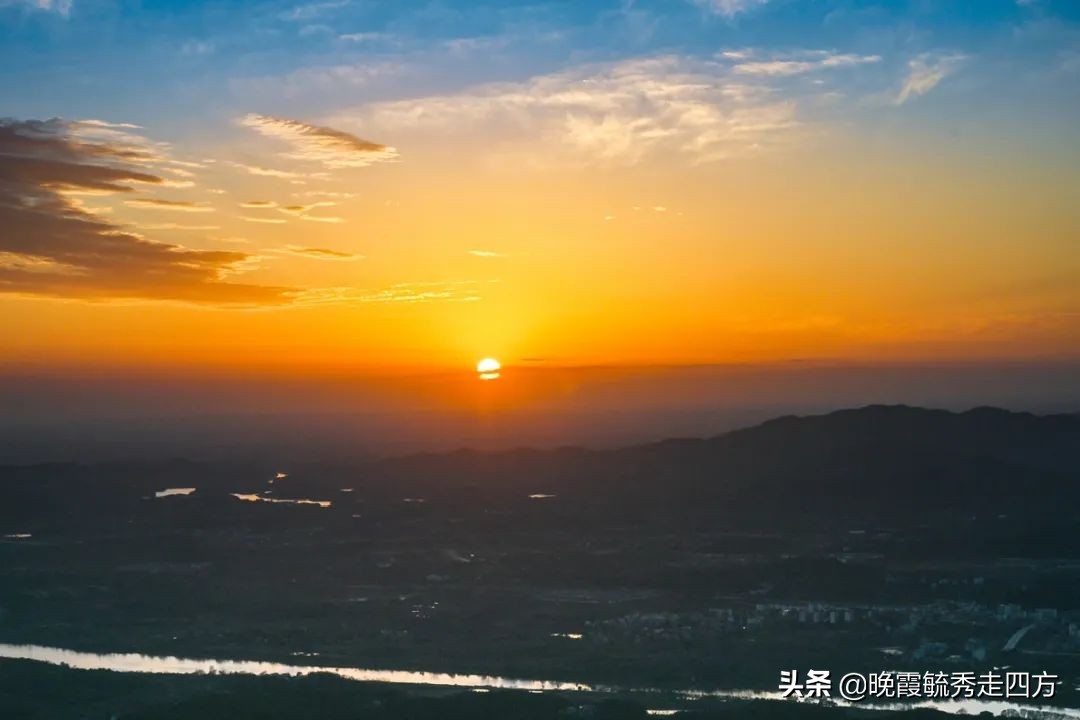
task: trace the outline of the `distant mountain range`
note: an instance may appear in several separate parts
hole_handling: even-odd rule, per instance
[[[987,518],[1052,528],[1054,537],[1080,528],[1080,414],[1039,416],[983,407],[960,413],[903,406],[870,406],[810,417],[784,417],[708,439],[676,439],[613,450],[572,448],[494,452],[471,451],[418,455],[347,466],[275,467],[269,459],[261,467],[168,461],[127,465],[0,467],[0,492],[24,504],[9,504],[5,515],[18,517],[30,503],[40,508],[78,502],[80,492],[91,493],[100,508],[114,492],[133,499],[170,486],[199,486],[199,497],[231,503],[230,492],[257,493],[268,490],[267,479],[277,470],[289,470],[289,479],[272,487],[276,495],[335,498],[334,512],[347,503],[339,488],[349,487],[370,503],[398,502],[405,497],[423,498],[433,507],[464,513],[518,506],[533,507],[553,495],[551,522],[636,522],[825,525],[849,518],[883,524],[958,523]]]
[[[1080,414],[1041,416],[983,407],[960,413],[903,406],[871,406],[809,417],[787,416],[708,439],[675,439],[614,450],[594,451],[572,448],[547,451],[523,450],[494,453],[467,451],[387,460],[373,466],[371,471],[399,482],[422,482],[442,478],[433,487],[445,489],[447,478],[494,490],[542,480],[552,491],[593,494],[606,490],[625,495],[735,502],[758,502],[797,510],[852,505],[874,506],[890,510],[962,507],[976,508],[988,504],[1041,504],[1075,496],[1080,490]]]

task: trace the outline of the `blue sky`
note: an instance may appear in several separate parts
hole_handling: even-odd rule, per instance
[[[452,90],[483,82],[518,80],[579,65],[664,54],[707,57],[724,50],[752,49],[761,54],[810,49],[881,56],[874,78],[860,74],[861,81],[899,88],[910,61],[925,54],[964,56],[962,71],[972,97],[1003,92],[992,82],[995,77],[1026,76],[1025,86],[1004,88],[1063,105],[1075,104],[1066,91],[1075,88],[1080,42],[1080,3],[1050,0],[1005,0],[874,2],[795,0],[673,0],[626,2],[377,2],[370,0],[253,3],[123,2],[92,0],[5,0],[0,6],[0,60],[4,81],[0,96],[8,114],[33,117],[85,115],[170,122],[179,114],[225,118],[238,107],[256,103],[265,111],[318,114],[361,101],[401,98]],[[281,98],[260,98],[257,80],[321,70],[328,79],[316,87]]]

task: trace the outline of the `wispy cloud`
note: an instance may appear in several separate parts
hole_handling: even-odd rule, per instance
[[[945,78],[954,73],[967,57],[960,53],[946,54],[926,53],[910,60],[908,64],[908,73],[900,90],[894,100],[896,105],[902,104],[913,98],[924,95],[939,85]]]
[[[211,42],[199,40],[190,40],[183,43],[180,48],[180,54],[189,57],[198,57],[212,54],[215,50],[215,45]]]
[[[379,42],[393,39],[393,36],[386,33],[376,32],[358,32],[354,33],[339,34],[338,39],[345,42],[358,43],[366,43]]]
[[[767,4],[770,0],[692,0],[695,4],[712,13],[726,17],[731,18],[757,7]]]
[[[149,239],[123,225],[105,219],[84,209],[64,193],[84,191],[118,194],[132,194],[135,184],[162,185],[163,179],[139,165],[148,155],[142,147],[111,141],[92,142],[80,136],[77,125],[59,120],[39,121],[0,120],[0,272],[0,293],[87,299],[146,299],[255,305],[291,302],[295,291],[289,288],[229,282],[227,278],[240,272],[253,257],[241,252],[196,249]]]
[[[502,258],[507,256],[505,254],[493,251],[474,249],[468,250],[468,253],[474,256],[484,258]]]
[[[296,181],[311,177],[310,174],[289,171],[257,165],[231,161],[228,164],[238,169],[243,170],[252,175],[263,177],[270,177]]]
[[[397,151],[391,147],[359,138],[349,133],[292,119],[254,114],[243,116],[240,122],[266,136],[285,141],[292,146],[292,151],[287,153],[287,157],[300,160],[318,162],[329,168],[363,167],[376,163],[392,160],[397,157]]]
[[[72,0],[0,0],[0,7],[7,5],[12,5],[29,9],[55,13],[60,16],[66,18],[70,16],[71,11],[73,4]]]
[[[413,131],[438,131],[443,138],[456,131],[484,135],[489,153],[528,153],[526,160],[539,164],[567,162],[631,165],[651,155],[686,158],[698,163],[758,150],[786,141],[799,126],[794,99],[777,99],[768,89],[733,75],[725,63],[666,56],[603,65],[588,66],[553,75],[538,76],[524,82],[482,85],[457,94],[369,104],[341,114],[336,121],[347,126],[361,126],[402,133]]]
[[[237,95],[255,100],[268,96],[291,99],[296,102],[346,93],[354,93],[362,89],[369,91],[374,87],[390,88],[391,84],[398,85],[402,77],[411,71],[411,66],[399,61],[382,61],[354,64],[339,64],[305,67],[283,74],[242,77],[231,80],[230,85]]]
[[[246,222],[268,224],[285,224],[287,220],[280,218],[254,217],[250,216],[239,216],[240,219]]]
[[[247,208],[274,208],[278,207],[278,203],[276,201],[264,200],[252,200],[248,201],[239,202],[240,207]]]
[[[864,55],[828,52],[824,51],[809,51],[790,55],[775,56],[765,59],[752,59],[744,54],[737,59],[741,60],[732,67],[736,74],[778,77],[798,75],[824,70],[852,67],[880,62],[882,58],[878,55]]]
[[[317,208],[324,207],[332,207],[337,204],[333,201],[326,200],[322,201],[318,201],[306,204],[297,204],[285,206],[278,208],[281,212],[294,215],[301,215]]]
[[[363,255],[335,250],[326,248],[289,245],[279,250],[289,254],[320,260],[333,261],[356,261],[364,259]]]
[[[474,302],[483,299],[478,290],[479,282],[471,280],[449,282],[424,282],[398,283],[385,288],[373,290],[344,287],[315,289],[304,293],[301,302],[308,304],[345,303],[412,304],[435,302]]]
[[[287,21],[297,22],[310,20],[346,6],[349,4],[349,0],[327,0],[322,2],[305,3],[297,5],[281,13],[280,18]]]
[[[136,227],[140,230],[152,231],[167,230],[202,231],[212,231],[220,229],[220,226],[210,225],[190,225],[174,223],[155,223],[153,224],[141,224]]]
[[[203,204],[190,201],[172,200],[153,198],[140,198],[124,201],[128,206],[160,210],[197,213],[214,212],[213,208]]]
[[[294,193],[292,194],[296,197],[319,197],[337,199],[350,199],[356,197],[356,193],[326,190],[308,190]]]
[[[319,201],[303,205],[290,205],[277,208],[280,212],[305,220],[330,223],[338,223],[343,222],[342,218],[331,216],[322,216],[308,214],[313,210],[322,207],[330,207],[337,204],[332,201]]]

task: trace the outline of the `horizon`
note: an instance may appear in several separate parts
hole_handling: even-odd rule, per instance
[[[211,460],[233,457],[311,462],[470,448],[493,451],[517,447],[549,448],[567,445],[608,448],[679,437],[706,437],[788,414],[805,415],[876,404],[900,404],[957,411],[986,405],[1039,414],[1070,413],[1080,410],[1080,364],[1070,361],[884,364],[781,363],[705,366],[556,368],[503,366],[498,381],[481,382],[471,373],[446,373],[374,375],[342,372],[297,376],[290,372],[237,372],[144,371],[24,372],[0,376],[0,462],[79,461],[180,456]]]
[[[618,444],[602,445],[572,444],[527,444],[485,447],[457,446],[444,449],[416,449],[395,454],[379,455],[356,455],[350,458],[338,458],[337,463],[344,466],[446,456],[456,456],[472,454],[496,457],[540,453],[557,454],[568,451],[588,453],[610,453],[684,442],[706,442],[761,429],[779,421],[814,421],[837,416],[884,412],[891,413],[909,411],[917,413],[941,414],[959,417],[991,414],[1029,417],[1043,419],[1080,418],[1080,411],[1042,412],[1009,409],[993,405],[983,405],[954,409],[897,403],[891,404],[873,403],[860,406],[851,406],[813,412],[773,415],[713,433],[700,435],[674,435]],[[112,466],[189,463],[199,465],[211,465],[222,461],[217,459],[180,456],[169,457],[154,461],[135,455],[94,460],[67,460],[44,462],[4,462],[0,457],[0,466],[15,467],[31,467],[47,465]],[[225,465],[272,468],[281,466],[280,460],[241,456],[229,458]],[[312,459],[291,459],[300,468],[326,467],[328,464]]]

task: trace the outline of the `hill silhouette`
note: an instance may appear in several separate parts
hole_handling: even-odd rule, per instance
[[[375,464],[368,471],[400,487],[446,495],[466,486],[486,496],[518,492],[525,486],[587,503],[598,497],[618,498],[618,507],[644,502],[646,509],[677,504],[696,513],[719,504],[745,512],[874,512],[896,517],[932,511],[975,511],[1053,508],[1078,499],[1080,480],[1080,416],[1074,414],[1041,416],[992,408],[978,408],[960,413],[903,406],[872,406],[807,417],[787,416],[708,439],[674,439],[616,450],[594,451],[576,448],[541,451],[527,449],[496,453],[469,451],[394,459]]]

